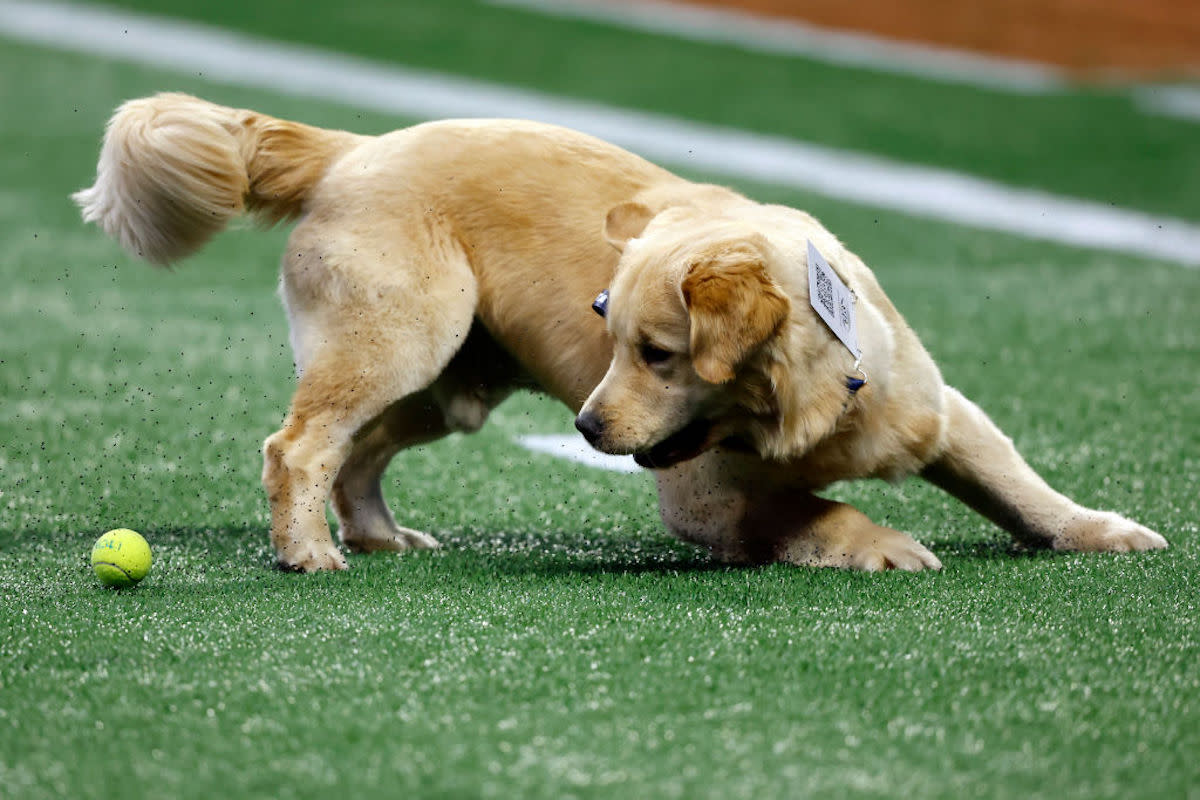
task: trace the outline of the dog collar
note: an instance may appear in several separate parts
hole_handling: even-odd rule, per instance
[[[593,302],[591,307],[600,317],[604,318],[607,314],[609,294],[608,288],[599,293]]]

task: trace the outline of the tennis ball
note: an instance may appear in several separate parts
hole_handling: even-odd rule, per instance
[[[91,554],[91,564],[100,581],[107,586],[122,588],[132,586],[146,576],[151,566],[151,553],[149,545],[143,537],[135,531],[127,529],[115,529],[107,532],[96,541]]]

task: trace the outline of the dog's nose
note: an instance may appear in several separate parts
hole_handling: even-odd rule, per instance
[[[589,412],[585,412],[578,415],[575,421],[575,426],[590,444],[595,446],[602,434],[604,425],[601,419],[595,414]]]

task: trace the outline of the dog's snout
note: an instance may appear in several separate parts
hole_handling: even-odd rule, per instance
[[[600,417],[593,413],[589,412],[583,412],[578,415],[575,420],[575,426],[590,444],[594,446],[603,434],[604,425]]]

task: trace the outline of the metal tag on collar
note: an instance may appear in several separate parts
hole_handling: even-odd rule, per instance
[[[593,302],[591,307],[601,318],[606,317],[608,308],[609,295],[609,291],[606,289],[599,293]]]
[[[851,394],[856,394],[868,381],[868,375],[861,366],[861,357],[854,364],[855,371],[862,377],[847,376],[846,381],[847,388]]]

